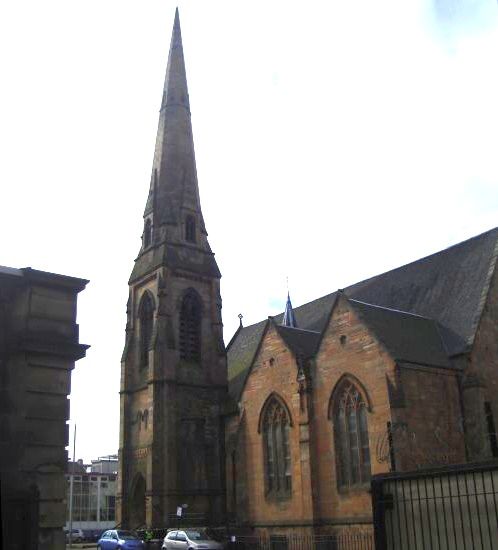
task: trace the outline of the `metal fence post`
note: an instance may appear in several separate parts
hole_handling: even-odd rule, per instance
[[[371,479],[371,486],[372,501],[373,513],[374,535],[375,550],[387,550],[387,543],[385,525],[385,507],[383,489],[383,480]]]

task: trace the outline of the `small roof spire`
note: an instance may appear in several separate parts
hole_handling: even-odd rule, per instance
[[[297,324],[293,310],[290,298],[290,296],[289,291],[288,293],[285,310],[282,322],[282,326],[297,328]]]

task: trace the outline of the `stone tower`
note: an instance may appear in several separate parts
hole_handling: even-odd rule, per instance
[[[117,523],[127,528],[162,527],[172,523],[178,505],[188,504],[187,516],[205,524],[220,524],[224,518],[224,465],[222,407],[227,395],[227,375],[225,350],[222,333],[220,282],[221,275],[209,245],[200,203],[191,122],[190,109],[179,18],[177,9],[173,30],[161,105],[150,187],[145,209],[142,244],[130,278],[127,311],[126,341],[122,359],[120,402],[120,465],[117,504]]]

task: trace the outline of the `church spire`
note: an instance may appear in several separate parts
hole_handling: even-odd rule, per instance
[[[161,102],[149,192],[144,213],[144,231],[142,237],[142,245],[133,270],[131,281],[162,265],[210,276],[221,277],[209,245],[200,203],[187,81],[178,8],[175,15]]]
[[[197,220],[201,233],[206,233],[200,205],[194,147],[192,133],[190,106],[179,16],[178,7],[175,14],[165,79],[163,89],[149,195],[144,214],[144,218],[151,213],[154,217],[153,223],[156,228],[164,224],[178,226],[182,224],[185,215],[188,210]]]
[[[282,326],[297,328],[297,324],[293,310],[290,298],[289,291],[288,293],[285,310],[282,322]]]

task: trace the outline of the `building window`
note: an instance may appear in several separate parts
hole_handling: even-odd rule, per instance
[[[333,405],[333,415],[336,467],[339,488],[345,489],[366,484],[370,481],[371,471],[366,403],[356,385],[349,380],[345,380],[335,393],[335,397]]]
[[[282,498],[287,498],[291,496],[292,488],[292,481],[290,447],[289,442],[290,419],[286,409],[279,399],[274,397],[266,404],[263,420],[263,437],[266,486],[266,495]]]
[[[190,215],[189,214],[186,218],[185,225],[185,235],[186,241],[193,243],[197,242],[196,241],[196,222],[194,216]]]
[[[143,247],[146,248],[150,246],[152,238],[152,226],[151,221],[152,220],[148,219],[145,221],[143,237]]]
[[[491,453],[493,457],[498,457],[498,448],[496,432],[494,418],[492,408],[490,402],[484,402],[484,408],[485,412],[487,433],[490,446]]]
[[[180,346],[180,357],[187,361],[196,362],[200,362],[201,350],[201,326],[202,310],[200,296],[194,291],[189,291],[185,296],[182,302],[180,314],[180,336],[179,340]]]
[[[145,292],[140,304],[139,310],[140,328],[139,326],[140,334],[140,365],[145,368],[148,364],[149,352],[153,328],[153,320],[154,306],[153,301],[149,293]]]

